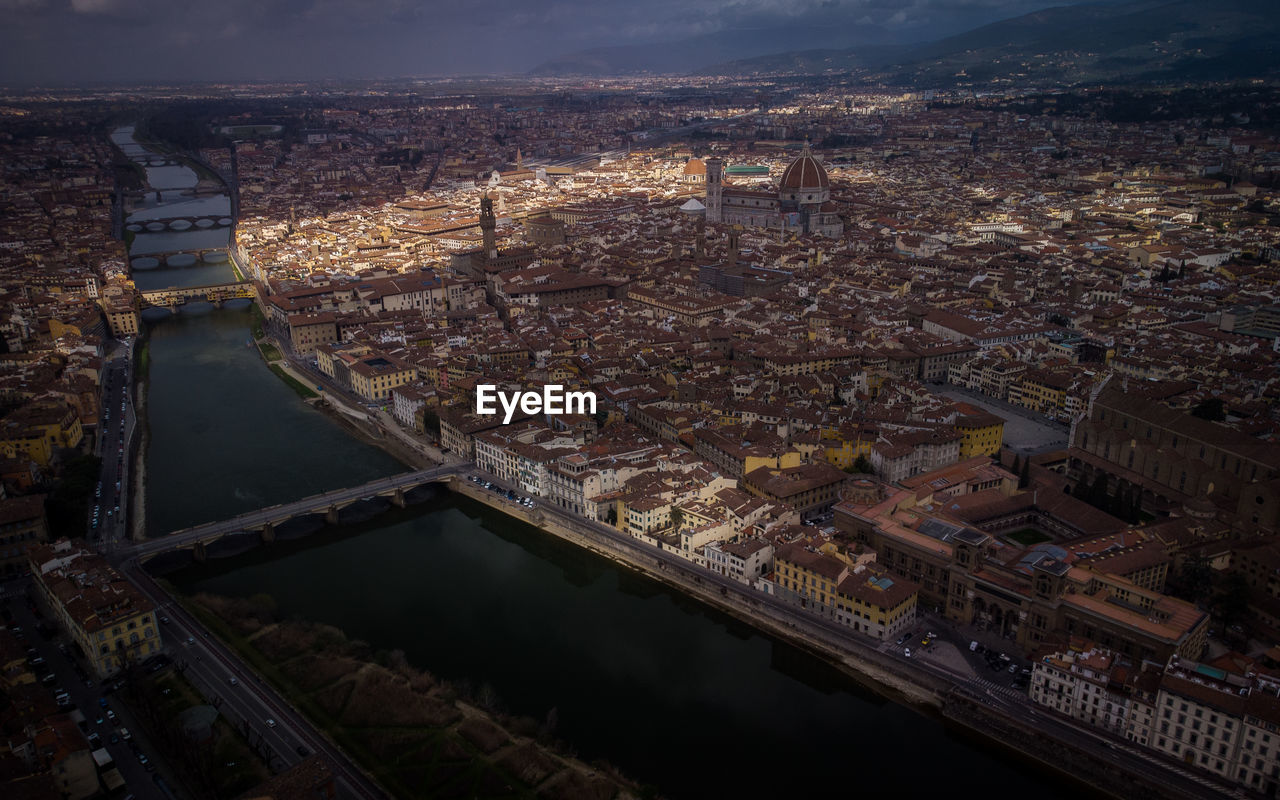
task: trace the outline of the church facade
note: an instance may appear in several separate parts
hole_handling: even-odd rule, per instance
[[[708,159],[705,164],[706,202],[706,217],[707,221],[819,235],[837,239],[843,232],[843,222],[835,212],[835,204],[831,201],[829,180],[825,170],[806,144],[802,152],[785,170],[776,193],[727,187],[723,184],[724,164],[718,159]]]

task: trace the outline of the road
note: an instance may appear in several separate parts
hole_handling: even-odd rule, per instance
[[[937,390],[937,394],[972,404],[1005,419],[1004,441],[1007,446],[1022,454],[1035,454],[1066,448],[1069,431],[1069,425],[1051,421],[1041,414],[968,389],[948,385]]]
[[[169,596],[133,560],[122,567],[125,573],[170,621],[163,626],[166,648],[183,667],[185,677],[243,733],[247,730],[250,744],[264,753],[273,771],[281,771],[296,764],[312,753],[320,753],[328,758],[342,797],[360,800],[383,800],[387,796],[376,784],[356,768],[351,760],[317,732],[315,728],[233,653]],[[233,677],[238,681],[234,687],[230,682]]]
[[[47,639],[38,634],[37,626],[42,620],[52,620],[51,611],[39,607],[38,594],[31,587],[31,578],[10,579],[5,585],[4,608],[13,615],[12,624],[22,629],[20,634],[56,678],[47,686],[55,692],[62,690],[70,694],[72,705],[61,710],[68,713],[78,709],[86,718],[86,735],[97,732],[125,781],[129,792],[140,800],[168,800],[155,781],[154,776],[162,776],[171,788],[178,786],[127,707],[110,695],[112,683],[101,687],[73,657],[69,637],[62,631]],[[118,727],[107,720],[99,701],[104,696],[121,723]],[[150,774],[138,760],[136,753],[146,753],[156,771]],[[111,735],[119,737],[121,729],[128,729],[133,737],[129,743],[121,739],[111,743]],[[98,713],[103,714],[103,723],[97,723]]]
[[[645,543],[606,524],[583,518],[540,500],[537,509],[569,530],[634,563],[650,566],[716,592],[752,615],[768,618],[803,636],[897,673],[920,671],[999,712],[1025,721],[1034,718],[1045,733],[1079,746],[1190,797],[1219,797],[1223,785],[1174,765],[1149,752],[1032,707],[1026,695],[1005,685],[1005,672],[985,678],[969,666],[947,664],[930,658],[928,649],[905,656],[903,646],[871,638],[732,579],[698,567],[677,554]],[[513,488],[468,464],[455,463],[390,478],[252,512],[115,552],[116,561],[127,557],[123,569],[171,618],[164,636],[186,666],[188,679],[221,704],[224,715],[247,723],[253,737],[271,750],[273,767],[284,767],[301,759],[298,748],[326,753],[335,765],[344,796],[363,798],[381,797],[380,791],[276,694],[151,581],[137,563],[138,557],[222,533],[235,532],[279,518],[293,507],[302,510],[355,499],[400,485],[443,475],[469,472],[490,481],[505,491]],[[967,642],[939,620],[931,620],[912,631],[916,637],[924,633],[924,625],[967,652]],[[365,413],[378,417],[384,428],[401,435],[386,414],[366,408]],[[962,394],[963,399],[980,405],[983,399]],[[126,414],[124,433],[129,436],[129,418]],[[234,676],[239,686],[229,685]]]
[[[599,543],[603,549],[622,554],[635,563],[655,566],[659,571],[679,575],[720,594],[754,616],[770,618],[807,637],[896,673],[921,672],[941,681],[998,712],[1025,721],[1033,720],[1044,734],[1078,746],[1187,797],[1220,798],[1227,789],[1222,783],[1178,766],[1128,742],[1050,715],[1031,702],[1026,694],[1002,684],[1014,675],[987,680],[967,668],[957,669],[926,658],[904,656],[904,647],[851,630],[830,618],[814,614],[740,582],[695,565],[677,554],[651,545],[603,523],[590,520],[539,500],[536,508],[571,531]],[[968,640],[956,634],[944,620],[936,617],[922,619],[912,632],[915,637],[927,632],[926,625],[945,639],[968,646]],[[477,467],[469,472],[494,484],[499,495],[516,489]]]
[[[100,476],[90,513],[88,538],[100,551],[111,552],[127,535],[129,473],[131,444],[136,431],[136,419],[132,402],[131,371],[126,348],[125,354],[109,360],[104,367],[102,401],[96,451],[102,460]]]

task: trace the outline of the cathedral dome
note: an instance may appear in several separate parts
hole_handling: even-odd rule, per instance
[[[785,170],[781,180],[780,189],[787,190],[819,189],[829,187],[829,180],[825,170],[822,166],[812,155],[807,142],[802,152]]]
[[[694,158],[686,162],[683,172],[687,176],[705,176],[706,172],[706,165],[701,159]]]

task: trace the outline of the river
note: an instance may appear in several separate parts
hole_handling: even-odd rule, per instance
[[[940,721],[881,698],[816,658],[649,579],[461,496],[443,492],[423,510],[394,511],[367,523],[181,570],[169,576],[182,591],[245,596],[266,592],[276,599],[280,615],[329,623],[381,650],[402,649],[410,662],[448,680],[490,685],[508,710],[541,721],[556,708],[557,733],[586,760],[606,758],[629,776],[672,797],[799,796],[821,789],[919,796],[946,792],[975,797],[998,790],[1003,796],[1067,797],[1070,789],[950,732]]]
[[[1078,797],[1082,791],[948,729],[939,720],[886,700],[810,654],[754,629],[660,584],[463,497],[442,492],[422,506],[389,512],[371,521],[182,570],[169,576],[183,591],[273,595],[282,614],[332,624],[382,650],[403,649],[410,662],[447,680],[490,686],[509,712],[542,720],[555,708],[558,734],[586,760],[602,758],[669,797],[798,796],[823,791],[910,795]],[[245,306],[214,310],[198,306],[175,315],[147,314],[149,361],[147,401],[146,526],[151,536],[401,471],[406,468],[304,403],[264,366],[249,340],[252,316]],[[141,289],[171,285],[184,270],[163,267],[134,275]],[[129,134],[123,145],[130,156],[143,156]],[[185,272],[226,269],[227,264],[185,268]],[[168,232],[143,236],[183,237],[193,234]],[[171,170],[156,178],[180,183]]]
[[[153,536],[251,510],[405,471],[406,467],[376,447],[357,441],[325,414],[300,401],[295,392],[266,369],[256,348],[250,346],[252,316],[246,304],[236,309],[164,311],[148,313],[149,377],[147,394],[146,517],[148,535]]]
[[[177,259],[185,266],[167,266],[163,257],[165,253],[228,248],[231,227],[219,223],[229,222],[231,203],[228,194],[193,196],[190,192],[200,179],[195,171],[182,164],[160,165],[165,157],[138,143],[134,137],[136,126],[128,125],[113,130],[111,138],[127,157],[144,166],[146,180],[150,188],[141,199],[132,202],[125,224],[132,236],[129,247],[133,281],[139,290],[208,285],[236,280],[230,262],[224,259],[217,263],[204,263],[191,258]],[[145,227],[157,220],[177,217],[202,217],[210,227],[193,227],[183,231],[167,229],[153,231]]]
[[[604,758],[671,797],[777,794],[844,785],[850,790],[921,794],[945,791],[1067,797],[1062,785],[950,732],[938,721],[880,698],[817,659],[654,582],[464,498],[445,493],[417,510],[393,511],[370,522],[181,571],[170,576],[185,592],[209,591],[232,595],[272,594],[283,614],[332,624],[380,649],[403,649],[412,663],[447,679],[490,685],[510,711],[542,720],[555,707],[561,736],[587,758]],[[245,345],[251,320],[247,310],[169,316],[150,326],[150,447],[147,453],[147,520],[152,535],[400,470],[399,465],[304,404]]]

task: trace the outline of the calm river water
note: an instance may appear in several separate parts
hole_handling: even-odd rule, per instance
[[[819,660],[654,582],[471,501],[445,492],[415,508],[171,574],[182,590],[275,596],[282,614],[328,623],[381,649],[402,649],[411,662],[446,679],[491,686],[509,711],[542,720],[555,708],[559,734],[584,757],[608,759],[634,778],[674,797],[797,796],[820,789],[899,796],[1029,796],[1052,798],[1079,794],[1071,787],[948,731],[940,722],[869,692]],[[305,405],[245,347],[251,321],[247,310],[165,316],[151,327],[150,449],[147,454],[147,518],[151,535],[397,471],[404,468]]]

